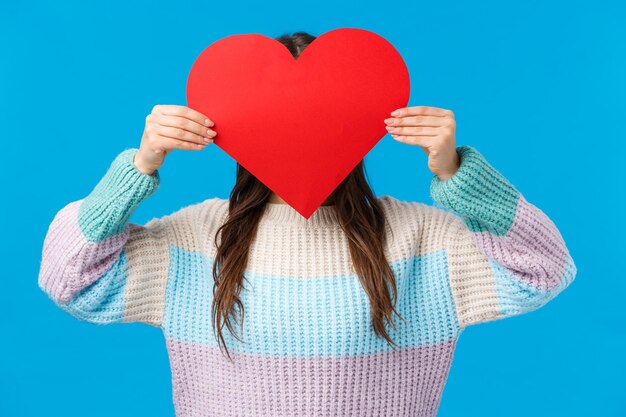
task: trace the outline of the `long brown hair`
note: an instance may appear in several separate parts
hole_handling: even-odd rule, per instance
[[[386,236],[384,211],[368,184],[363,160],[362,159],[333,192],[330,197],[340,226],[347,238],[354,268],[369,299],[372,313],[372,325],[376,333],[393,346],[397,346],[389,336],[385,328],[385,321],[395,327],[392,318],[393,313],[401,317],[395,309],[397,294],[396,281],[393,271],[388,263],[383,249]],[[263,214],[265,206],[273,192],[241,165],[237,163],[236,182],[230,194],[228,219],[216,230],[215,241],[217,249],[213,266],[213,275],[215,283],[212,310],[213,327],[217,334],[219,347],[223,346],[230,359],[222,332],[224,324],[234,337],[241,340],[235,333],[231,320],[238,321],[243,327],[244,307],[239,297],[247,264],[249,249],[256,232],[258,223]],[[275,39],[285,45],[296,59],[315,37],[305,32],[296,32],[291,35],[283,35]],[[239,310],[239,319],[235,308]]]

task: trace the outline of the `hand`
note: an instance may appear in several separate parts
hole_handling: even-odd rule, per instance
[[[213,139],[216,135],[215,131],[209,128],[215,125],[208,117],[186,106],[170,105],[155,105],[150,113],[146,118],[146,123],[142,137],[140,147],[134,158],[133,162],[139,171],[149,175],[161,167],[165,158],[173,149],[194,150],[202,150],[207,145],[213,143]]]
[[[460,159],[456,151],[455,136],[455,123],[453,111],[449,110],[426,106],[415,106],[397,109],[391,112],[391,117],[384,120],[388,131],[395,140],[412,145],[419,145],[428,156],[428,168],[442,180],[450,178],[459,169]]]

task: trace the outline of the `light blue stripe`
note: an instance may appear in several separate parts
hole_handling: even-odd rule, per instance
[[[576,274],[576,267],[571,257],[568,257],[566,267],[562,278],[558,286],[550,290],[542,290],[530,284],[523,282],[518,278],[512,276],[511,272],[501,265],[490,259],[489,260],[491,267],[494,272],[496,291],[498,299],[499,310],[503,318],[523,314],[537,309],[546,304],[570,284],[573,280]]]
[[[114,264],[96,281],[77,294],[70,302],[63,304],[58,304],[60,308],[78,319],[98,324],[107,324],[121,322],[125,308],[124,295],[125,286],[127,281],[127,255],[124,249]]]
[[[245,311],[243,332],[236,324],[237,333],[246,343],[238,342],[225,327],[223,334],[229,351],[274,355],[306,356],[311,355],[356,355],[392,350],[385,340],[376,336],[371,325],[371,314],[369,301],[356,274],[347,276],[319,277],[304,278],[268,276],[246,273],[247,280],[240,295]],[[444,250],[435,253],[396,262],[391,265],[397,277],[398,293],[397,310],[407,321],[394,317],[398,329],[388,328],[389,334],[399,347],[408,347],[445,342],[457,338],[459,326],[449,284],[446,255]],[[213,295],[212,260],[204,255],[184,250],[172,245],[170,249],[172,265],[168,282],[163,330],[166,337],[178,340],[217,346],[210,317]]]

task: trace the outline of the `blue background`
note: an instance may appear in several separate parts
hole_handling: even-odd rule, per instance
[[[626,68],[626,7],[623,2],[540,1],[382,2],[357,7],[335,1],[250,3],[232,2],[112,1],[108,2],[57,1],[2,2],[0,9],[0,85],[1,184],[5,197],[1,206],[3,266],[0,295],[0,416],[173,416],[169,362],[161,330],[139,324],[99,326],[77,321],[57,308],[36,285],[42,245],[51,218],[66,203],[86,196],[122,149],[139,146],[145,118],[155,104],[185,104],[186,76],[196,56],[213,41],[235,33],[260,33],[273,37],[302,29],[316,35],[338,27],[357,27],[375,31],[391,41],[404,57],[411,72],[412,90],[410,105],[426,105],[453,109],[457,122],[457,144],[472,144],[528,198],[557,224],[579,268],[576,282],[544,308],[526,315],[472,327],[461,336],[438,416],[626,416],[625,383],[626,324],[624,311],[625,272],[624,180]],[[235,162],[215,145],[201,152],[173,152],[162,170],[161,189],[135,212],[132,220],[140,224],[211,196],[227,197],[234,182]],[[386,136],[365,158],[374,192],[429,203],[427,158],[419,147],[409,147]]]

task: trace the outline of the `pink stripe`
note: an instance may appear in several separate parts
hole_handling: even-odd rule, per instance
[[[107,238],[98,243],[89,242],[81,231],[78,222],[78,211],[83,199],[68,204],[58,212],[50,225],[43,245],[42,258],[39,276],[39,285],[57,302],[68,302],[80,291],[94,282],[108,270],[118,258],[129,235],[128,228],[115,236]]]
[[[166,339],[172,372],[173,398],[177,417],[196,417],[205,416],[222,417],[247,416],[264,417],[287,416],[297,417],[324,416],[391,416],[398,417],[435,416],[452,360],[456,341],[377,353],[369,355],[342,357],[301,357],[261,356],[230,351],[233,363],[216,347]]]
[[[511,227],[505,235],[498,236],[486,231],[474,233],[478,245],[486,255],[507,268],[513,276],[523,282],[543,290],[551,290],[559,287],[563,279],[569,258],[569,254],[563,239],[557,228],[547,215],[535,206],[526,201],[524,197],[520,196],[515,217]]]

